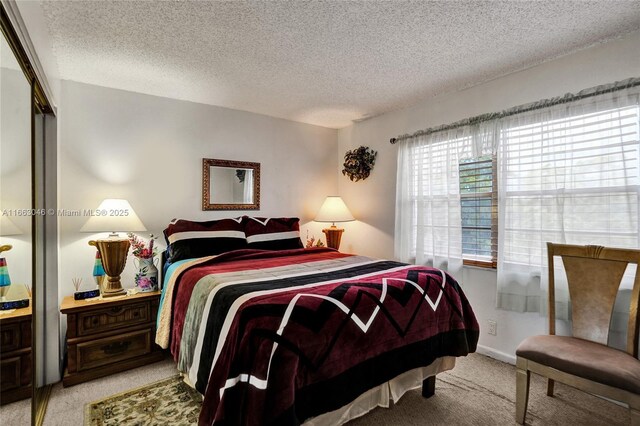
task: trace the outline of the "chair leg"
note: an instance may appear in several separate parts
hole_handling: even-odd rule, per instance
[[[550,379],[547,379],[547,396],[548,396],[552,397],[554,392],[554,380]]]
[[[519,424],[524,424],[528,402],[530,378],[530,371],[517,368],[516,373],[516,422]]]

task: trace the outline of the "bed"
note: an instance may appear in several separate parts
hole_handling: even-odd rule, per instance
[[[328,248],[301,248],[297,218],[242,218],[225,223],[174,221],[166,231],[170,262],[166,267],[162,298],[158,316],[156,343],[170,351],[185,379],[204,396],[199,425],[254,425],[341,424],[378,406],[386,406],[437,373],[454,367],[454,358],[475,351],[479,328],[471,307],[455,279],[441,270],[342,253]],[[222,246],[211,254],[210,245]]]

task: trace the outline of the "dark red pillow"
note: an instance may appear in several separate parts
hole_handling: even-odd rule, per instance
[[[282,250],[304,248],[300,237],[299,218],[273,218],[251,217],[246,216],[243,218],[244,230],[248,248],[268,250]]]
[[[174,219],[164,231],[165,238],[168,245],[167,261],[172,262],[185,259],[203,257],[222,253],[247,247],[242,221],[242,217],[235,219],[226,219],[198,222],[180,219]]]

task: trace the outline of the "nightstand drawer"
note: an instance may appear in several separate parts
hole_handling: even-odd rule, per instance
[[[21,357],[11,357],[13,358],[3,359],[0,363],[0,391],[4,392],[8,390],[17,388],[21,386]]]
[[[120,361],[151,353],[152,330],[146,329],[110,337],[77,344],[76,346],[77,364],[77,371],[88,370],[97,367],[119,362]]]
[[[30,397],[31,393],[31,317],[31,307],[19,309],[0,315],[0,405],[6,404]]]
[[[84,336],[125,327],[129,327],[150,322],[151,320],[151,310],[150,303],[146,302],[108,307],[91,311],[79,313],[77,322],[78,332],[77,336]]]
[[[0,352],[5,353],[11,351],[18,350],[21,346],[21,332],[20,334],[21,327],[21,323],[12,323],[8,324],[3,324],[0,328]]]

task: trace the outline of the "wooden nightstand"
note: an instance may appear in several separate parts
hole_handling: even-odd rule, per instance
[[[0,405],[31,397],[31,361],[32,357],[31,348],[32,324],[32,315],[31,306],[26,308],[18,309],[12,312],[0,314]]]
[[[160,348],[154,343],[157,312],[161,293],[157,291],[128,296],[108,298],[100,300],[74,300],[73,296],[64,297],[60,311],[67,316],[67,366],[63,379],[63,386],[69,386],[161,360],[164,355]]]

